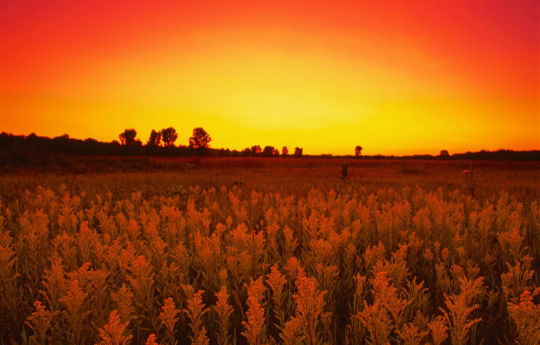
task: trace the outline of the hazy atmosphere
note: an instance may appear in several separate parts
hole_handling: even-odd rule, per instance
[[[340,0],[242,1],[170,0],[0,0],[0,345],[540,345],[540,71],[539,2],[535,0]]]
[[[136,128],[141,138],[147,138],[152,128],[176,127],[180,141],[186,142],[192,128],[201,126],[214,136],[213,147],[239,149],[255,144],[281,146],[300,145],[309,154],[347,154],[354,145],[361,144],[366,154],[432,154],[444,149],[454,152],[503,149],[528,150],[540,148],[539,129],[539,2],[532,0],[512,2],[502,0],[458,1],[280,1],[51,1],[3,1],[0,7],[0,101],[3,128],[16,134],[61,135],[111,141],[125,128]]]

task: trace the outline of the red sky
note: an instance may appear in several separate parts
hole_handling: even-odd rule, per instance
[[[185,144],[194,127],[203,126],[214,139],[211,146],[241,149],[250,145],[303,146],[306,153],[352,153],[355,145],[362,145],[366,154],[438,153],[442,148],[454,152],[485,149],[540,149],[539,90],[539,8],[536,1],[479,0],[475,1],[219,1],[5,1],[0,2],[0,131],[54,136],[66,133],[78,138],[91,137],[107,141],[115,139],[126,128],[135,128],[144,142],[151,130],[174,126],[180,134],[178,144]]]

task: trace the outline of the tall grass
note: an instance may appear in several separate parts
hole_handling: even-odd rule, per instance
[[[533,345],[540,341],[539,316],[540,216],[539,189],[528,181],[520,183],[505,176],[498,186],[487,185],[497,177],[489,174],[484,181],[478,181],[474,196],[464,183],[440,185],[437,177],[422,183],[417,176],[380,177],[370,184],[360,177],[356,166],[350,164],[347,181],[338,178],[339,168],[331,175],[310,173],[311,185],[294,177],[279,176],[239,172],[246,184],[231,183],[224,177],[191,178],[169,174],[85,176],[62,180],[55,176],[31,178],[8,177],[0,180],[0,344],[216,344],[221,345],[250,344],[378,344],[448,345],[514,343]]]

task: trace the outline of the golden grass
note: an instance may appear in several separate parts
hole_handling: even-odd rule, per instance
[[[202,169],[196,172],[65,176],[0,176],[0,344],[258,344],[350,344],[378,344],[451,345],[504,343],[537,344],[540,338],[539,274],[540,258],[540,187],[531,171],[484,168],[466,180],[454,166],[427,166],[421,176],[400,174],[401,164],[371,167],[349,166],[349,177],[345,182],[338,177],[340,165],[331,164],[322,166],[282,165],[275,167],[242,168]]]

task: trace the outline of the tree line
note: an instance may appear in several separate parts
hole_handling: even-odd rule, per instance
[[[146,155],[151,156],[155,155],[162,156],[196,156],[271,157],[285,157],[289,156],[300,157],[304,155],[303,148],[297,147],[290,153],[287,146],[283,146],[281,150],[269,145],[263,147],[256,145],[240,150],[233,150],[226,148],[215,149],[210,147],[212,138],[208,132],[201,127],[194,128],[187,145],[177,144],[178,132],[173,126],[158,131],[153,128],[145,144],[138,136],[135,128],[126,129],[118,135],[118,139],[110,142],[102,142],[92,138],[82,140],[73,138],[66,134],[52,138],[37,135],[33,133],[27,136],[8,133],[4,132],[0,133],[0,151],[3,155],[7,154],[22,156],[37,155],[42,152],[58,154],[83,155],[122,156]]]
[[[236,150],[222,149],[210,149],[209,145],[212,140],[211,136],[201,127],[197,127],[193,131],[192,135],[189,139],[188,148],[192,150],[197,150],[197,153],[204,155],[217,151],[218,155],[227,156],[259,156],[266,157],[289,156],[289,150],[287,146],[282,146],[281,151],[273,146],[268,145],[263,148],[259,145],[248,147],[240,151]],[[175,148],[180,149],[186,146],[180,145],[176,146],[175,143],[178,138],[178,134],[175,128],[169,127],[158,131],[152,130],[145,145],[143,145],[141,140],[137,138],[137,134],[136,130],[132,128],[126,130],[118,135],[122,146],[131,148],[136,147],[145,147],[151,153],[159,153],[160,148],[170,149]],[[303,148],[296,146],[292,155],[298,157],[303,156]]]
[[[239,150],[233,150],[226,148],[219,149],[210,147],[211,137],[202,127],[194,128],[187,145],[175,145],[178,138],[178,132],[172,126],[158,131],[152,130],[145,144],[137,137],[137,131],[132,128],[126,129],[118,135],[119,140],[104,142],[89,138],[83,140],[72,138],[66,134],[52,138],[37,135],[33,133],[29,135],[16,135],[5,132],[0,133],[0,162],[28,159],[39,156],[43,153],[77,155],[118,156],[212,156],[249,157],[302,157],[306,156],[302,147],[295,147],[291,152],[286,145],[280,149],[270,145],[263,146],[255,145]],[[540,161],[540,151],[536,150],[524,151],[517,151],[507,150],[471,152],[450,154],[447,150],[441,150],[439,155],[410,155],[400,156],[377,155],[363,156],[363,146],[356,145],[353,155],[337,156],[330,154],[317,155],[317,157],[330,158],[349,157],[353,156],[376,159],[451,159],[474,160],[505,160]]]
[[[157,131],[153,129],[152,130],[147,142],[144,146],[150,149],[154,149],[162,147],[167,148],[171,148],[175,147],[175,143],[178,138],[178,134],[175,128],[170,127]],[[201,127],[196,127],[193,131],[192,135],[189,139],[189,149],[198,150],[202,151],[209,148],[209,144],[212,139],[208,133]],[[130,129],[126,129],[118,136],[122,145],[128,147],[142,147],[143,145],[140,139],[137,139],[137,131],[131,127]]]

